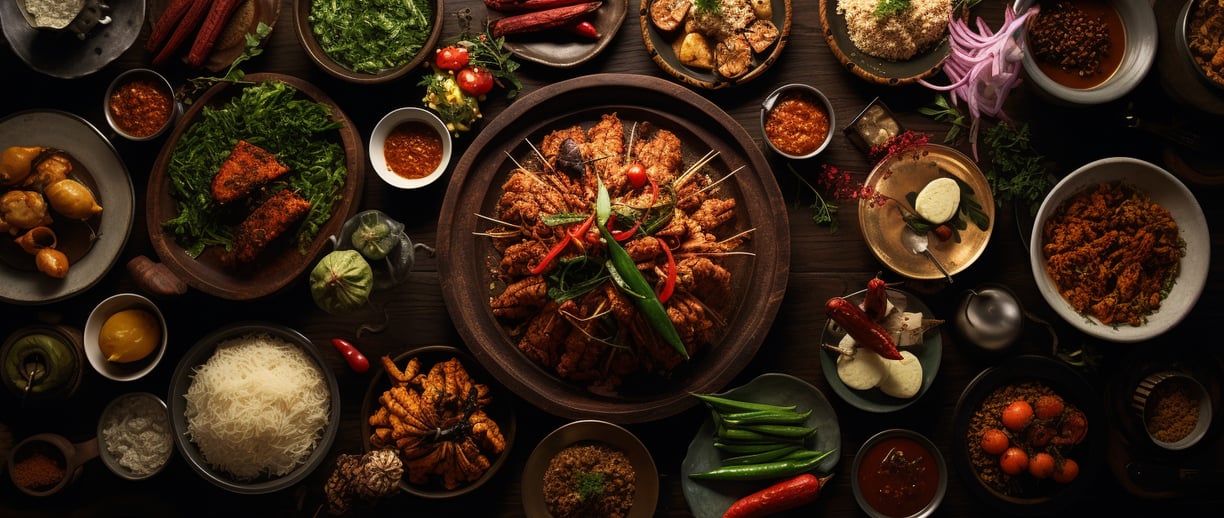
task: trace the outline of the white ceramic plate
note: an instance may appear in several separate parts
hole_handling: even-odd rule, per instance
[[[1046,302],[1064,319],[1080,331],[1104,340],[1128,343],[1151,339],[1176,326],[1193,308],[1203,290],[1211,262],[1211,241],[1205,217],[1199,204],[1189,189],[1170,173],[1155,165],[1138,159],[1126,157],[1111,157],[1088,163],[1063,178],[1046,197],[1038,211],[1030,238],[1030,258],[1035,281]],[[1147,317],[1146,323],[1140,326],[1104,324],[1096,318],[1080,314],[1063,298],[1046,271],[1047,262],[1042,252],[1042,227],[1062,203],[1085,188],[1107,182],[1121,182],[1147,194],[1156,203],[1169,210],[1186,245],[1177,280],[1158,310]]]

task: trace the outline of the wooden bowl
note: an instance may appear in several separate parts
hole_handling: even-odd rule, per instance
[[[780,32],[777,41],[763,52],[754,53],[749,71],[734,79],[721,76],[710,70],[704,70],[686,65],[678,59],[676,48],[684,32],[682,28],[670,33],[660,32],[650,20],[650,6],[653,0],[640,0],[639,14],[642,37],[651,58],[660,68],[681,82],[694,87],[714,90],[744,84],[760,76],[776,62],[789,40],[792,20],[792,11],[791,0],[770,0],[772,15],[771,20]],[[711,40],[711,45],[717,43]]]
[[[298,39],[309,58],[329,75],[349,82],[361,84],[373,84],[386,82],[397,79],[418,68],[425,59],[433,56],[443,28],[443,16],[445,12],[442,0],[429,0],[432,8],[431,31],[419,50],[411,60],[394,67],[372,72],[354,70],[328,54],[315,35],[309,18],[314,0],[293,0],[294,23]]]
[[[686,86],[660,78],[630,74],[596,74],[552,84],[523,96],[482,130],[457,163],[440,214],[437,239],[439,272],[446,304],[472,354],[505,386],[545,411],[571,419],[594,418],[619,423],[644,422],[673,415],[695,404],[690,392],[718,392],[744,368],[758,350],[781,303],[789,270],[789,231],[784,218],[777,218],[776,209],[784,204],[772,172],[758,145],[741,125],[722,110]],[[557,377],[520,352],[490,308],[490,260],[500,257],[488,237],[475,235],[489,225],[472,213],[491,214],[502,193],[500,188],[517,158],[531,152],[526,140],[572,124],[588,124],[613,111],[629,126],[629,121],[650,121],[673,131],[698,157],[708,149],[720,153],[711,164],[719,172],[744,167],[718,185],[737,200],[736,227],[753,228],[752,239],[740,248],[755,253],[754,257],[738,256],[732,272],[732,303],[721,339],[672,372],[672,379],[643,393],[601,395]]]
[[[328,237],[337,233],[347,219],[355,213],[360,201],[365,175],[365,157],[360,135],[355,125],[331,99],[314,85],[295,77],[273,73],[256,73],[245,76],[248,82],[282,81],[297,89],[301,98],[328,105],[335,120],[343,124],[331,137],[343,148],[348,176],[331,216],[303,254],[284,235],[269,246],[255,261],[243,268],[235,269],[222,264],[220,246],[209,247],[197,257],[191,257],[170,231],[163,228],[162,223],[178,214],[177,204],[172,196],[168,168],[177,143],[187,130],[202,119],[201,111],[206,107],[219,105],[238,93],[241,87],[231,83],[217,84],[200,97],[184,115],[167,140],[152,168],[146,195],[146,222],[154,250],[168,268],[191,287],[226,300],[252,300],[277,292],[312,267],[316,258],[330,247]]]

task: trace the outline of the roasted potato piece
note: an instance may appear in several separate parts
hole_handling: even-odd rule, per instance
[[[650,5],[650,19],[657,29],[664,32],[670,32],[676,30],[682,23],[685,19],[692,3],[688,0],[653,0]]]
[[[760,54],[769,49],[780,36],[780,32],[776,26],[770,21],[766,19],[759,19],[749,26],[744,33],[753,49],[755,53]]]
[[[46,201],[40,193],[32,191],[13,190],[5,193],[0,197],[0,228],[16,235],[18,231],[36,227],[50,225],[53,221],[48,209]]]
[[[48,186],[44,192],[52,208],[58,213],[68,218],[80,220],[85,220],[101,212],[103,208],[97,204],[95,196],[88,187],[73,179],[63,179]]]
[[[735,79],[745,75],[751,66],[752,54],[752,48],[745,36],[737,34],[720,41],[715,49],[714,55],[716,67],[715,71],[719,76],[729,79]]]
[[[698,69],[709,70],[713,68],[715,63],[714,54],[710,44],[706,37],[697,32],[690,32],[683,37],[679,45],[677,56],[681,63],[689,67]]]
[[[772,9],[772,0],[749,0],[754,13],[758,19],[766,20],[771,19],[773,14]]]
[[[70,158],[62,152],[56,151],[39,160],[34,167],[33,173],[28,176],[22,184],[24,188],[44,193],[47,187],[66,178],[73,168]]]

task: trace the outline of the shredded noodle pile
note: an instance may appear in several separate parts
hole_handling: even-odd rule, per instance
[[[317,444],[328,421],[329,392],[323,373],[310,356],[296,346],[280,338],[265,334],[254,334],[222,342],[208,361],[196,369],[186,396],[187,434],[198,447],[207,463],[242,480],[285,475],[306,460]]]

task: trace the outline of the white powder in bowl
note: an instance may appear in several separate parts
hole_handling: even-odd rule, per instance
[[[171,428],[167,411],[161,402],[151,397],[126,397],[116,402],[104,418],[100,440],[110,457],[136,477],[145,477],[157,472],[169,459],[173,446]]]

